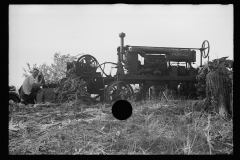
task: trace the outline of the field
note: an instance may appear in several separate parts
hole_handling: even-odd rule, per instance
[[[80,104],[75,106],[70,103],[54,104],[38,104],[34,106],[29,106],[13,104],[9,104],[11,111],[9,115],[9,155],[40,154],[65,155],[98,154],[109,155],[128,154],[133,155],[170,154],[198,155],[233,154],[233,121],[225,119],[216,113],[207,113],[201,110],[202,101],[185,100],[179,101],[175,100],[169,101],[154,101],[135,102],[131,102],[133,107],[133,113],[131,117],[125,121],[120,121],[114,118],[111,113],[111,106],[106,104],[88,105]]]

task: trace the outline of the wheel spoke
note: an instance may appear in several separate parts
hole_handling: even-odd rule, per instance
[[[91,63],[95,61],[96,60],[92,59],[89,64],[93,64]]]
[[[93,98],[96,99],[101,96],[100,95],[100,94],[96,96]]]
[[[116,86],[111,87],[115,90],[116,90],[118,89],[114,87]]]
[[[110,92],[108,93],[112,94],[116,94],[116,90],[110,90]]]

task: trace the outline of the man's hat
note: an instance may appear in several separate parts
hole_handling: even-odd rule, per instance
[[[39,72],[39,69],[35,68],[34,67],[33,71],[36,70]]]
[[[33,68],[31,72],[30,70],[30,73],[33,73],[35,70],[39,72],[39,69],[35,68]]]

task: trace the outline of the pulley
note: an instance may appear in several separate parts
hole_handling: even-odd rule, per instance
[[[95,73],[98,65],[99,64],[95,57],[94,57],[90,55],[86,54],[87,55],[84,55],[78,58],[76,66],[78,67],[76,67],[77,69],[77,73],[83,76],[90,77]]]

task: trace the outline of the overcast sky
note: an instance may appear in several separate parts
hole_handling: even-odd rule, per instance
[[[19,86],[23,83],[23,68],[27,68],[26,63],[35,64],[42,64],[45,62],[50,65],[53,61],[53,55],[57,52],[64,54],[77,55],[83,53],[92,55],[101,63],[106,61],[117,62],[117,48],[120,44],[119,33],[124,32],[126,35],[124,45],[150,46],[161,47],[183,47],[200,48],[204,40],[208,40],[210,44],[210,60],[218,57],[229,56],[229,59],[233,59],[233,5],[129,5],[118,4],[114,5],[9,5],[9,84]],[[200,51],[197,51],[197,64],[200,64],[199,55]]]

